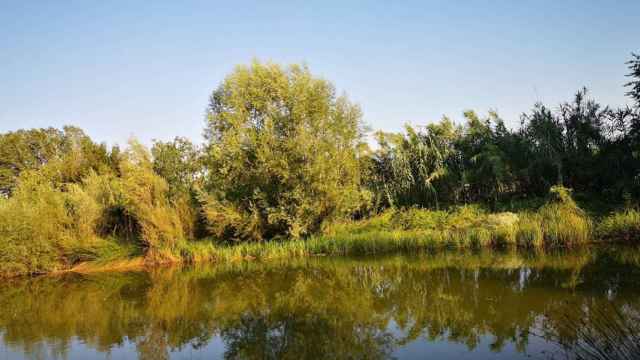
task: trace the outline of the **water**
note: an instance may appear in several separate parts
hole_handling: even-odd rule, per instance
[[[242,263],[225,266],[172,267],[143,271],[83,275],[75,274],[3,281],[0,287],[0,359],[89,359],[93,358],[196,359],[235,358],[244,359],[419,359],[425,358],[460,359],[496,359],[565,358],[566,354],[559,342],[571,343],[580,338],[575,323],[598,308],[607,315],[620,311],[630,320],[640,312],[640,251],[636,249],[596,249],[568,254],[541,254],[509,252],[449,253],[433,255],[362,258],[313,258],[286,262]]]

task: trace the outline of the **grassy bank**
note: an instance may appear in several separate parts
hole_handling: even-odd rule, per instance
[[[448,249],[466,250],[471,249],[520,248],[542,251],[560,248],[577,249],[594,242],[637,242],[640,238],[640,211],[628,210],[595,219],[579,208],[564,191],[554,191],[547,203],[536,210],[492,213],[476,205],[464,206],[442,211],[413,208],[398,210],[391,209],[363,220],[337,222],[325,227],[321,233],[303,240],[290,240],[223,244],[213,239],[177,242],[171,247],[144,248],[116,238],[93,238],[80,243],[69,241],[47,242],[57,229],[48,229],[37,222],[36,218],[47,215],[29,216],[30,223],[13,224],[14,228],[22,229],[21,236],[26,237],[30,233],[37,235],[29,245],[45,244],[40,253],[30,250],[29,257],[21,258],[9,257],[7,252],[0,256],[0,273],[4,276],[64,271],[71,269],[79,271],[114,270],[123,268],[155,265],[163,263],[231,262],[245,260],[287,259],[327,255],[368,255],[398,252],[418,252]],[[64,259],[53,259],[51,246],[60,246],[71,243],[63,250],[66,255]],[[43,267],[43,261],[59,264],[50,268]],[[0,241],[9,243],[6,238]]]
[[[236,245],[220,245],[213,241],[188,242],[172,256],[174,262],[198,263],[205,262],[232,263],[245,260],[281,260],[317,256],[370,255],[406,252],[411,253],[445,250],[456,250],[462,253],[471,250],[512,249],[516,248],[529,249],[538,253],[553,252],[560,248],[573,252],[584,252],[588,244],[606,242],[631,242],[638,240],[639,212],[632,210],[613,214],[604,218],[594,226],[586,215],[571,217],[561,213],[568,210],[560,206],[544,207],[534,212],[510,213],[488,213],[475,206],[467,206],[450,211],[434,211],[415,209],[397,211],[391,210],[366,220],[337,223],[326,229],[324,233],[305,240],[276,241],[260,243],[244,243]],[[73,271],[91,271],[114,270],[129,266],[147,266],[151,263],[141,258],[129,261],[99,261],[82,264]],[[558,216],[565,216],[566,221],[559,220]]]

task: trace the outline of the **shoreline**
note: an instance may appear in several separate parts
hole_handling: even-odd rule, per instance
[[[613,214],[596,222],[584,213],[566,212],[562,214],[554,212],[484,213],[470,206],[450,212],[416,209],[388,211],[363,220],[336,223],[325,229],[323,234],[304,239],[296,239],[281,241],[247,242],[230,245],[221,245],[211,238],[192,241],[182,241],[172,248],[147,248],[146,253],[124,251],[109,260],[105,258],[78,262],[68,267],[47,272],[19,273],[0,273],[0,279],[34,276],[133,270],[181,264],[210,263],[221,264],[244,261],[303,258],[318,256],[348,256],[422,253],[432,251],[460,251],[485,249],[489,251],[511,248],[542,252],[564,249],[568,251],[600,245],[638,243],[640,211],[632,210]],[[113,243],[122,249],[131,245]],[[562,211],[564,207],[560,206],[553,209]]]
[[[466,255],[484,252],[499,255],[512,251],[524,254],[549,255],[565,251],[569,254],[576,254],[582,252],[589,252],[592,248],[618,246],[634,246],[623,241],[610,241],[594,240],[575,247],[558,247],[545,249],[520,247],[509,245],[498,247],[458,247],[450,245],[420,247],[413,249],[389,249],[385,251],[355,252],[313,253],[309,252],[299,253],[295,256],[287,256],[288,253],[267,251],[267,244],[256,244],[252,246],[254,250],[248,252],[255,252],[257,248],[263,251],[259,256],[253,256],[248,253],[231,257],[217,257],[193,259],[179,258],[161,261],[152,261],[141,255],[126,259],[103,260],[87,261],[76,264],[67,269],[62,269],[44,273],[4,275],[0,273],[0,279],[11,280],[26,278],[49,277],[61,276],[67,274],[82,274],[115,273],[133,271],[151,271],[157,269],[176,266],[201,265],[206,264],[220,266],[242,263],[266,263],[278,261],[293,261],[312,258],[352,258],[376,256],[407,256],[434,255],[448,253],[456,255]],[[286,251],[287,243],[281,243],[277,245],[282,251]],[[223,248],[218,251],[235,250],[232,248]]]

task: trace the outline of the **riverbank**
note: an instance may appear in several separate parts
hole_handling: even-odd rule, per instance
[[[143,251],[129,247],[127,251],[120,251],[120,256],[81,262],[52,272],[57,273],[73,272],[82,273],[131,270],[172,264],[213,262],[222,264],[255,260],[259,261],[280,260],[319,256],[372,255],[398,253],[416,253],[445,250],[463,251],[476,249],[483,250],[518,248],[532,250],[541,253],[563,249],[570,252],[587,251],[590,245],[601,243],[637,243],[640,236],[640,212],[635,210],[617,212],[599,219],[593,219],[579,209],[559,203],[550,203],[535,211],[490,213],[477,206],[466,206],[447,211],[437,211],[421,209],[389,210],[368,219],[336,223],[324,229],[322,234],[303,240],[274,241],[258,243],[244,243],[233,245],[222,245],[211,239],[182,243],[177,249],[163,249],[150,256]],[[21,275],[4,273],[4,277]]]
[[[324,230],[323,234],[304,240],[296,240],[280,242],[248,243],[231,246],[217,246],[210,242],[196,242],[183,249],[182,257],[193,262],[208,260],[225,262],[243,259],[261,259],[288,258],[315,255],[368,255],[399,252],[414,252],[443,249],[467,249],[515,247],[539,250],[563,248],[571,249],[578,248],[594,243],[636,243],[640,236],[640,212],[632,210],[616,213],[599,220],[591,219],[587,214],[561,206],[552,205],[533,212],[514,213],[510,212],[488,213],[475,206],[465,206],[452,211],[436,211],[413,209],[399,211],[391,210],[366,220],[337,223]]]
[[[513,212],[491,212],[477,204],[454,207],[447,210],[433,210],[416,208],[390,209],[365,219],[333,222],[323,228],[318,234],[305,239],[278,240],[234,243],[211,238],[196,240],[181,239],[161,242],[170,245],[156,246],[145,246],[133,239],[125,240],[113,237],[65,238],[57,244],[44,241],[32,243],[26,256],[17,257],[18,252],[0,254],[0,277],[67,272],[84,272],[122,270],[166,264],[211,262],[222,263],[250,260],[292,259],[313,256],[371,255],[394,253],[415,253],[448,249],[499,249],[513,247],[544,252],[560,248],[572,250],[594,243],[616,242],[630,244],[640,242],[640,210],[629,209],[602,216],[594,216],[580,208],[564,188],[553,188],[545,204],[535,209]],[[64,255],[56,257],[56,250],[53,246],[61,247],[57,252]],[[43,243],[45,247],[32,247]],[[30,223],[28,230],[35,227]],[[41,265],[46,262],[48,267]]]

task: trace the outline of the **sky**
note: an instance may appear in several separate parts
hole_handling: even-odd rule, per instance
[[[247,64],[256,59],[284,64],[306,63],[314,74],[332,82],[340,94],[345,93],[362,108],[365,122],[374,130],[400,131],[406,123],[421,125],[439,120],[444,114],[460,122],[464,110],[497,111],[509,126],[518,127],[520,115],[539,101],[554,107],[570,99],[579,87],[588,86],[593,97],[603,104],[618,106],[628,103],[623,86],[631,51],[640,53],[640,1],[396,1],[358,1],[336,0],[310,1],[74,1],[0,0],[0,133],[25,128],[73,125],[81,127],[96,141],[122,145],[133,135],[144,143],[184,136],[200,143],[208,96],[238,64]]]

